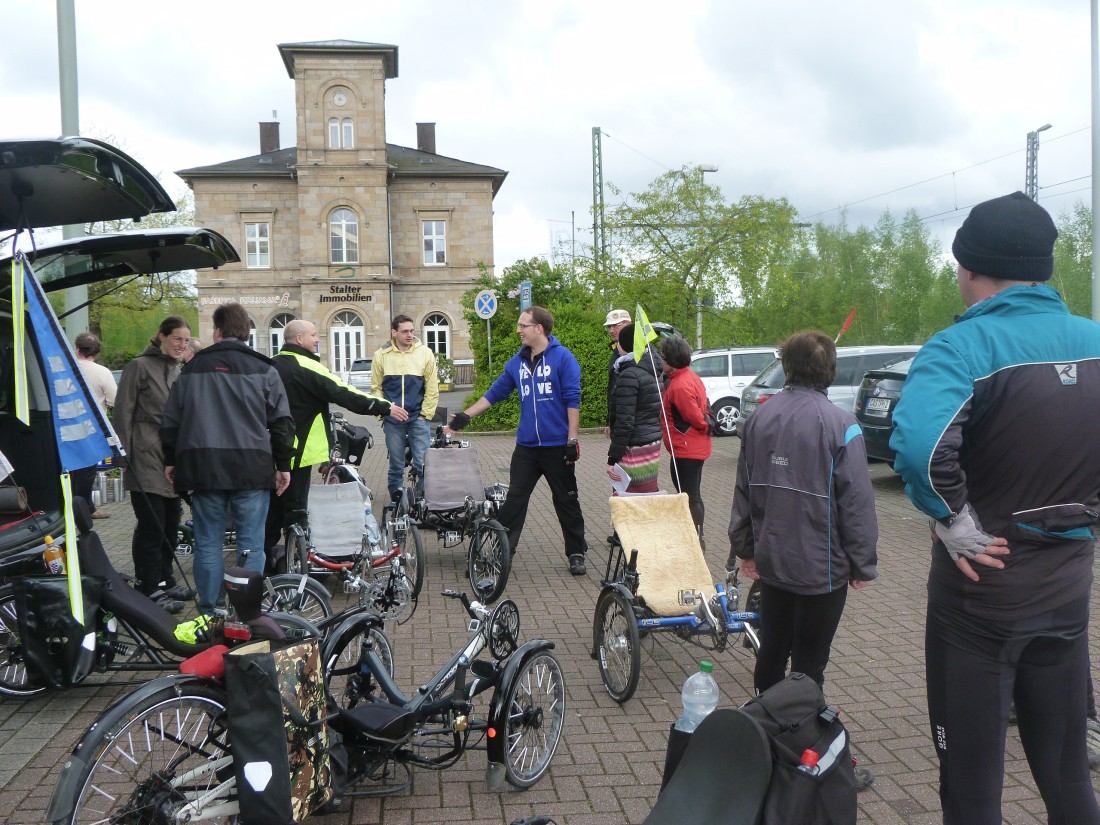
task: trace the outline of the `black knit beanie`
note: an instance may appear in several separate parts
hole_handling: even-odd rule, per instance
[[[1048,212],[1020,191],[981,203],[974,207],[956,234],[952,247],[953,256],[961,266],[973,273],[999,279],[1027,281],[1047,281],[1053,274],[1053,249],[1058,233]]]
[[[634,337],[635,325],[630,323],[620,329],[619,334],[618,341],[623,350],[628,353],[633,352],[634,346]]]

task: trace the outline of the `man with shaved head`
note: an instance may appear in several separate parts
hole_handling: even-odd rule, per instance
[[[269,572],[276,570],[275,563],[286,551],[279,544],[281,530],[291,523],[293,512],[303,510],[307,507],[312,466],[328,461],[330,451],[329,404],[333,403],[359,414],[389,416],[398,421],[405,421],[408,416],[404,409],[383,399],[368,395],[344,382],[322,365],[316,351],[319,339],[315,325],[310,321],[295,319],[285,325],[283,346],[273,361],[284,385],[295,426],[295,437],[290,486],[282,496],[272,496],[266,526],[266,542]]]

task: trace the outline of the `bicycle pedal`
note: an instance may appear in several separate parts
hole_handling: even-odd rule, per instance
[[[357,593],[362,589],[358,580],[347,580],[343,582],[343,592],[346,594],[352,594]]]
[[[459,531],[444,531],[444,545],[447,547],[451,547],[456,546],[462,542],[462,533]]]

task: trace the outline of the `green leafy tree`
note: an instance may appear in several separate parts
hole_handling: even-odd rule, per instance
[[[706,301],[721,309],[757,299],[761,293],[770,272],[786,255],[794,233],[794,210],[785,200],[748,196],[727,204],[719,187],[707,184],[701,170],[687,167],[660,175],[645,191],[628,195],[622,203],[607,210],[605,223],[614,242],[614,260],[591,279],[608,306],[645,306],[651,320],[664,320],[686,330],[695,328],[695,299]],[[616,196],[622,191],[611,187]]]
[[[1072,313],[1086,317],[1092,317],[1092,216],[1090,208],[1078,202],[1071,211],[1060,216],[1057,222],[1059,234],[1055,247],[1055,268],[1050,283],[1063,297]]]

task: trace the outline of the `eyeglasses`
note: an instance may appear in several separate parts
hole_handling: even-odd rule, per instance
[[[517,329],[523,329],[537,326],[539,325],[535,323],[527,324],[521,323],[517,323]]]

